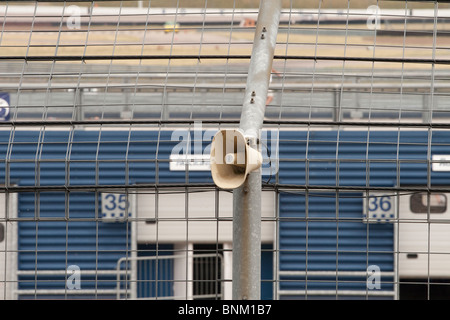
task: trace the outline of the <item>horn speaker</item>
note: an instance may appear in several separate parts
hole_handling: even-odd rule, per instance
[[[259,169],[262,164],[262,156],[259,151],[249,146],[242,132],[238,130],[220,130],[214,137],[211,146],[211,173],[215,184],[222,189],[235,189],[241,186],[245,181],[249,173]]]

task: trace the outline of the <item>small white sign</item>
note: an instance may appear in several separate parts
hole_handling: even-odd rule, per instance
[[[363,216],[365,222],[372,223],[376,223],[389,222],[397,218],[397,208],[396,201],[397,197],[396,195],[380,192],[371,192],[366,196],[364,197]]]
[[[131,214],[129,210],[130,206],[130,200],[125,194],[102,193],[101,196],[102,206],[101,208],[102,220],[106,222],[118,222],[125,221]]]
[[[432,158],[432,169],[433,171],[442,172],[450,172],[450,155],[433,155]]]
[[[192,154],[188,154],[184,155],[181,154],[177,155],[170,155],[170,171],[211,171],[210,160],[210,154],[206,155],[202,154],[200,155]]]

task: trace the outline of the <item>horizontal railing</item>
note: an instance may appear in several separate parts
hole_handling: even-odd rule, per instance
[[[110,281],[112,285],[113,280],[112,279],[117,276],[117,270],[81,270],[80,273],[81,287],[78,289],[68,289],[65,283],[65,289],[52,289],[48,288],[42,289],[17,289],[15,293],[17,297],[33,296],[37,297],[42,296],[92,296],[99,297],[103,296],[110,298],[117,294],[117,289],[114,288],[110,289],[95,288],[89,289],[82,289],[83,280],[81,277],[88,276],[92,276],[98,278],[107,276],[111,277],[111,280],[102,280],[102,282]],[[17,276],[23,276],[34,277],[35,285],[41,281],[36,279],[39,277],[60,276],[66,279],[73,274],[66,270],[17,270]],[[51,282],[51,280],[42,280],[42,282]],[[125,274],[125,271],[119,271],[120,274]],[[28,282],[31,280],[23,280]],[[22,280],[18,280],[19,283]]]
[[[197,299],[223,299],[223,289],[219,290],[219,286],[222,286],[222,280],[216,277],[223,276],[223,267],[221,255],[215,254],[183,254],[185,255],[157,256],[125,257],[118,260],[117,267],[117,286],[116,297],[118,300],[131,298],[135,299],[156,300]],[[174,267],[173,262],[178,259],[184,259],[182,269],[188,274],[184,274],[184,279],[177,277],[174,273]],[[194,268],[195,260],[213,264],[217,264],[220,269],[220,273],[214,268],[210,270],[206,267]],[[131,268],[121,269],[124,263],[129,264],[141,270],[140,273],[147,272],[145,275],[134,275],[135,279],[132,279],[133,271]],[[137,293],[137,284],[146,285],[151,285],[143,291],[154,292],[154,296],[142,294]],[[186,286],[183,290],[185,294],[181,296],[175,292],[174,287],[177,283]],[[156,279],[142,279],[155,274],[158,275]],[[208,279],[201,279],[206,275]],[[156,265],[148,265],[153,262]]]

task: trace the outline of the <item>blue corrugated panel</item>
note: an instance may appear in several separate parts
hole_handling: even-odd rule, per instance
[[[59,192],[43,192],[38,194],[30,193],[23,193],[19,195],[19,218],[32,218],[37,217],[38,222],[19,222],[19,252],[18,261],[20,270],[65,270],[72,265],[77,265],[81,271],[94,270],[100,271],[97,277],[81,273],[81,289],[103,290],[116,288],[115,275],[101,275],[101,270],[115,270],[118,259],[128,254],[130,229],[128,223],[109,223],[95,222],[95,193],[71,192],[66,206],[66,194]],[[36,280],[33,276],[24,276],[19,276],[19,289],[66,289],[65,276],[38,276]],[[70,221],[45,221],[49,218],[63,219],[66,215]],[[109,299],[115,296],[110,294]],[[39,202],[39,210],[36,209]]]
[[[121,131],[86,131],[62,132],[17,131],[13,132],[0,132],[0,159],[8,160],[8,168],[11,182],[23,186],[104,186],[112,185],[127,186],[139,183],[175,183],[212,182],[209,173],[199,172],[190,173],[169,171],[169,157],[173,148],[180,141],[172,141],[172,133],[167,131],[139,131],[135,132]],[[100,194],[93,192],[42,192],[36,193],[19,193],[19,217],[32,220],[19,223],[18,261],[20,270],[64,270],[71,265],[77,265],[82,270],[115,270],[118,259],[129,254],[130,245],[129,238],[131,230],[127,223],[104,223],[95,219],[100,212],[99,203]],[[20,275],[19,280],[19,289],[66,289],[65,276],[48,276]],[[116,285],[115,276],[99,276],[95,277],[82,276],[82,289],[115,289]],[[0,163],[0,179],[4,180],[5,161]],[[47,219],[58,219],[61,221],[52,221]],[[8,149],[11,156],[7,156]]]
[[[384,271],[393,271],[393,228],[391,224],[375,225],[362,223],[362,203],[361,194],[350,193],[342,194],[336,204],[336,194],[326,193],[310,192],[307,199],[305,194],[280,194],[280,271],[363,271],[373,264],[377,265]],[[367,279],[363,277],[346,279],[341,276],[336,283],[336,276],[308,276],[307,282],[305,276],[286,277],[281,277],[280,290],[336,290],[337,286],[341,290],[365,290]],[[392,290],[392,279],[388,283],[383,285],[382,290]]]
[[[163,262],[158,263],[156,260],[148,260],[150,261],[143,260],[138,262],[137,271],[138,275],[137,276],[139,280],[137,288],[137,294],[138,298],[172,297],[174,296],[173,285],[173,270],[174,266],[173,264],[174,260],[168,259]],[[161,257],[174,255],[174,250],[173,245],[161,244],[157,246],[153,244],[141,244],[138,248],[140,257],[154,257],[156,256]]]
[[[387,187],[417,185],[427,185],[428,176],[431,178],[431,185],[448,185],[450,172],[431,172],[429,161],[432,154],[450,154],[450,133],[445,131],[383,131],[363,132],[344,131],[302,132],[280,132],[280,160],[279,180],[281,184],[309,187],[351,186],[358,187]],[[280,271],[364,271],[371,265],[378,265],[382,271],[393,271],[393,225],[388,223],[382,224],[364,224],[362,220],[363,202],[363,192],[355,193],[340,192],[337,201],[335,192],[316,190],[280,193]],[[366,290],[366,278],[345,278],[333,276],[282,276],[280,286],[280,290]],[[393,278],[383,278],[382,290],[393,290]]]

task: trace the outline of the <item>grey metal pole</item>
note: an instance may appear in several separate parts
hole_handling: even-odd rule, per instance
[[[261,171],[251,172],[244,184],[233,191],[233,292],[232,296],[234,300],[259,300],[261,287]],[[248,142],[249,146],[255,149],[259,149],[260,131],[263,125],[267,97],[272,69],[272,65],[279,25],[282,0],[261,0],[253,47],[252,55],[248,74],[246,91],[240,123],[240,128]]]

